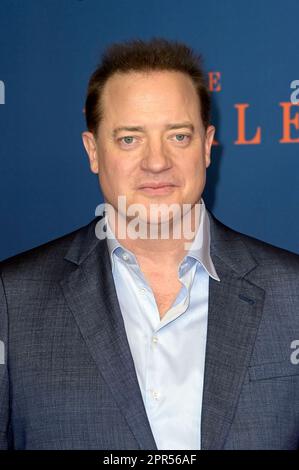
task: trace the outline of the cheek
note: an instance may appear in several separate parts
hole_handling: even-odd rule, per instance
[[[110,152],[107,152],[105,160],[106,160],[106,165],[110,173],[122,175],[124,177],[128,178],[136,173],[140,167],[140,162],[142,158],[142,155],[136,151],[127,152],[113,149],[113,151],[111,148]]]
[[[122,165],[123,167],[122,162],[118,155],[113,154],[112,152],[108,150],[103,155],[101,159],[100,157],[100,168],[102,168],[102,172],[108,179],[114,181],[112,180],[117,179],[118,175],[118,174],[122,174],[123,170]]]
[[[202,178],[205,173],[205,165],[203,159],[197,158],[193,158],[195,159],[185,160],[184,164],[180,166],[179,171],[185,180],[186,184],[198,184],[199,182]]]
[[[133,170],[129,164],[129,162],[122,158],[118,155],[114,155],[110,154],[105,156],[103,160],[102,167],[102,171],[99,172],[100,180],[107,190],[116,193],[124,193],[123,189],[127,187],[131,178],[132,180]]]

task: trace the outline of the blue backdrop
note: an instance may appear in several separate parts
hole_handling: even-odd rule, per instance
[[[299,43],[298,28],[299,4],[297,0],[272,1],[216,0],[153,0],[149,1],[117,0],[110,2],[99,0],[0,0],[0,211],[1,229],[0,259],[28,249],[78,228],[92,219],[97,205],[102,199],[96,176],[90,172],[81,137],[85,124],[82,111],[88,79],[105,47],[112,42],[140,37],[146,39],[157,36],[184,41],[203,54],[213,90],[213,120],[217,127],[217,144],[213,148],[213,162],[208,171],[208,182],[204,196],[207,206],[224,223],[242,232],[295,252],[299,253],[299,220],[298,216],[299,184],[299,139],[299,105],[290,105],[290,83],[299,78]]]

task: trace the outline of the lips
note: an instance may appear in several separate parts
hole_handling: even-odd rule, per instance
[[[175,184],[168,182],[161,182],[159,183],[151,182],[149,183],[145,183],[139,186],[139,189],[147,189],[145,188],[153,189],[157,189],[167,187],[172,187],[176,186]]]
[[[141,185],[140,185],[138,189],[149,196],[164,196],[172,193],[176,189],[177,185],[174,184],[169,182],[159,182],[161,183],[153,182],[148,182],[150,183],[145,183]]]

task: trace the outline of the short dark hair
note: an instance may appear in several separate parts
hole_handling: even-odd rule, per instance
[[[202,57],[185,44],[180,42],[167,40],[162,38],[153,38],[148,41],[136,39],[120,43],[114,43],[106,50],[102,56],[102,60],[92,75],[89,81],[85,106],[85,115],[88,130],[96,135],[102,117],[101,98],[104,85],[111,76],[116,73],[162,71],[179,71],[188,75],[192,80],[198,94],[203,124],[206,129],[210,122],[210,110],[211,106],[210,95],[205,76],[202,67]]]

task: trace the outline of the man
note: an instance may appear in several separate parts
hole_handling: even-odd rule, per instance
[[[186,45],[159,39],[136,41],[112,46],[91,78],[85,108],[88,131],[82,133],[92,172],[98,174],[107,210],[88,225],[62,237],[2,262],[0,295],[1,339],[5,347],[5,361],[1,366],[0,448],[28,449],[297,449],[299,444],[299,368],[295,349],[299,335],[299,256],[241,234],[223,225],[206,209],[202,196],[215,128],[209,122],[210,108],[209,96],[197,56]],[[174,209],[172,213],[164,210],[155,219],[151,210],[155,204]],[[189,215],[190,231],[180,230],[178,238],[173,236],[180,222],[185,222]],[[131,226],[136,205],[141,208],[135,232]],[[157,228],[158,237],[148,236],[151,228]],[[126,207],[120,206],[119,196],[125,197]],[[125,237],[120,236],[124,227],[131,228]],[[166,226],[169,230],[168,237],[161,236]],[[142,229],[142,236],[135,236]]]

